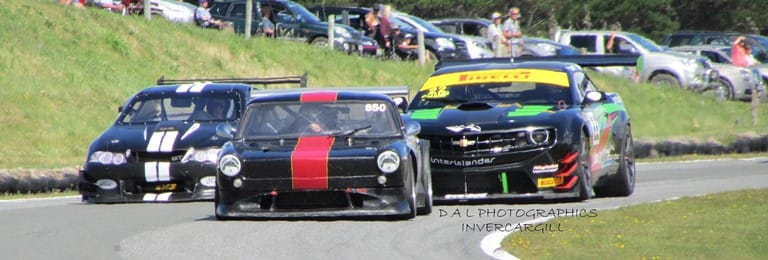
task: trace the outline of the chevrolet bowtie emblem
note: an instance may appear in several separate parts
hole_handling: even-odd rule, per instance
[[[471,125],[463,125],[451,126],[447,126],[446,129],[451,131],[455,133],[459,133],[466,130],[466,131],[475,132],[481,132],[481,127],[473,124],[469,124]]]
[[[463,137],[457,141],[453,141],[452,144],[462,147],[467,147],[475,144],[477,142],[474,140],[469,140],[465,137]]]

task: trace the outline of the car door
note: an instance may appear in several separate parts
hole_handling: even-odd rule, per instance
[[[614,149],[612,133],[611,129],[614,120],[618,119],[615,113],[611,113],[605,105],[605,102],[601,101],[587,104],[582,103],[582,116],[586,122],[587,129],[590,129],[590,142],[587,144],[590,148],[591,157],[590,157],[593,180],[602,172],[615,171],[612,164],[610,164],[611,158],[609,158],[612,149]],[[579,89],[578,93],[584,93],[583,97],[588,93],[594,91],[599,91],[596,86],[585,73],[580,71],[574,73],[574,79]]]
[[[277,37],[284,37],[300,39],[305,39],[306,36],[302,29],[300,16],[296,14],[287,6],[280,2],[265,1],[260,4],[263,6],[270,6],[272,11],[272,16],[275,22]]]

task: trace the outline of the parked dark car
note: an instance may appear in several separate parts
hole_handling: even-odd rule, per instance
[[[284,0],[266,0],[261,2],[256,1],[253,5],[253,16],[251,32],[254,36],[262,34],[261,20],[262,7],[267,6],[271,7],[272,15],[272,21],[276,28],[275,37],[293,39],[320,46],[327,46],[329,37],[328,32],[329,24],[321,20],[303,6],[292,1]],[[366,54],[376,54],[377,46],[373,39],[365,36],[351,27],[343,24],[335,24],[334,29],[335,48],[348,53],[359,52]],[[245,29],[246,1],[242,0],[234,0],[230,1],[215,1],[210,9],[213,18],[233,23],[235,33],[244,33]]]
[[[431,60],[454,59],[466,59],[470,58],[465,41],[456,36],[443,33],[428,32],[424,32],[424,42],[427,54],[432,56]],[[346,10],[350,26],[362,32],[364,24],[364,17],[370,10],[369,8],[359,7],[342,7],[316,6],[308,9],[322,19],[327,21],[327,17],[332,14],[336,17],[337,23],[343,22],[343,14]],[[418,34],[417,29],[410,25],[397,19],[394,15],[391,22],[397,24],[402,32],[414,35]]]
[[[249,218],[362,217],[383,216],[406,219],[414,218],[418,213],[429,214],[432,209],[431,186],[428,158],[428,142],[416,138],[421,128],[416,121],[403,121],[394,100],[383,94],[360,91],[337,91],[296,90],[259,96],[251,100],[232,141],[223,146],[218,165],[215,211],[216,219]]]

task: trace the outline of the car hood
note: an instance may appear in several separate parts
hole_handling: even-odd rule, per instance
[[[216,129],[219,124],[228,124],[225,122],[200,122],[178,121],[164,121],[154,124],[114,125],[100,136],[91,146],[91,150],[122,151],[129,150],[139,152],[169,152],[181,150],[186,150],[192,147],[213,147],[220,146],[229,139],[216,135]]]
[[[531,126],[544,126],[556,124],[563,113],[569,113],[567,109],[561,109],[554,105],[532,105],[504,104],[472,103],[467,103],[457,106],[448,106],[441,108],[412,110],[407,116],[421,124],[422,134],[439,135],[452,135],[463,132],[485,132],[497,130],[506,130],[514,128],[521,128]]]

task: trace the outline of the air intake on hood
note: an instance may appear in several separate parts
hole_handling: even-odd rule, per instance
[[[469,103],[464,103],[458,106],[457,109],[466,111],[469,110],[485,110],[493,108],[490,104],[483,102],[467,102]]]

